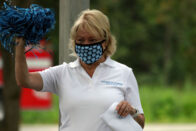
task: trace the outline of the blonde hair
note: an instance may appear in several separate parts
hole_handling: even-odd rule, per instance
[[[115,53],[116,49],[116,41],[115,37],[111,34],[110,29],[110,25],[108,17],[105,15],[100,11],[94,9],[92,10],[87,9],[87,10],[82,11],[79,15],[77,20],[75,22],[71,29],[70,37],[70,41],[69,43],[72,50],[74,55],[76,56],[75,49],[75,42],[78,28],[84,29],[86,31],[93,34],[93,35],[98,37],[98,36],[106,40],[106,46],[107,46],[104,52],[105,55],[107,56],[111,56]]]

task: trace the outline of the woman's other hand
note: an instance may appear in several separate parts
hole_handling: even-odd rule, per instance
[[[132,107],[127,101],[121,101],[116,107],[116,109],[118,113],[121,117],[125,117],[129,114],[132,115],[136,113],[138,111]],[[144,128],[145,119],[144,114],[139,114],[137,115],[139,116],[135,117],[134,118],[139,125],[143,128]]]
[[[136,110],[126,101],[122,101],[117,105],[116,109],[119,115],[123,117],[125,117],[129,114],[133,115],[134,113],[135,115]]]

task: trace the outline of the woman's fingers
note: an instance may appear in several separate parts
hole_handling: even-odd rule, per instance
[[[129,113],[130,109],[129,106],[125,106],[127,107],[125,109],[121,116],[126,117]]]
[[[22,44],[23,46],[25,42],[23,37],[16,37],[15,42],[20,45]]]
[[[127,104],[123,102],[118,111],[118,114],[121,116],[125,110],[125,109],[127,105]]]
[[[119,115],[124,117],[128,115],[130,111],[131,107],[130,109],[130,105],[127,101],[123,101],[121,102],[117,105],[116,109]]]

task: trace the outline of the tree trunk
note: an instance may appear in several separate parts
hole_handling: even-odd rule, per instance
[[[171,44],[172,32],[172,27],[170,26],[170,22],[169,24],[166,24],[166,28],[164,45],[164,51],[165,49],[164,56],[164,71],[163,69],[164,73],[164,84],[166,84],[167,86],[168,82],[169,72],[171,65],[171,46],[172,42]]]
[[[2,100],[3,104],[4,114],[4,118],[1,122],[0,120],[0,131],[19,131],[20,117],[20,107],[19,103],[20,97],[20,87],[17,86],[15,78],[15,65],[14,56],[12,55],[3,48],[0,45],[1,54],[2,52],[3,66],[3,73],[4,83]],[[30,5],[31,0],[27,1],[28,0],[17,0],[13,1],[12,5],[15,5],[21,7],[26,7]]]
[[[19,109],[20,90],[19,86],[18,88],[17,86],[15,78],[14,63],[14,56],[13,56],[5,50],[6,49],[1,48],[3,63],[3,76],[4,80],[3,95],[3,102],[4,116],[5,116],[3,120],[0,123],[0,131],[18,131],[19,129],[20,110]]]

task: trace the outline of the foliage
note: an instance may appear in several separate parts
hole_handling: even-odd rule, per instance
[[[113,58],[133,68],[138,76],[150,75],[151,79],[157,80],[157,76],[158,77],[164,80],[164,83],[169,84],[177,83],[179,84],[183,84],[187,77],[196,78],[196,72],[194,68],[196,65],[196,61],[195,57],[196,53],[196,41],[195,37],[196,33],[196,16],[194,15],[196,11],[196,1],[191,0],[187,1],[183,0],[158,0],[160,1],[152,0],[148,1],[144,0],[109,0],[105,1],[101,0],[93,0],[90,7],[98,9],[102,11],[108,16],[109,16],[113,33],[115,34],[118,41],[118,50]]]
[[[196,105],[196,98],[193,87],[192,86],[192,90],[188,89],[178,90],[180,89],[168,87],[167,88],[158,86],[143,86],[140,90],[140,94],[143,107],[147,122],[174,122],[172,123],[181,122],[179,123],[186,122],[196,122],[196,109],[195,111]]]

